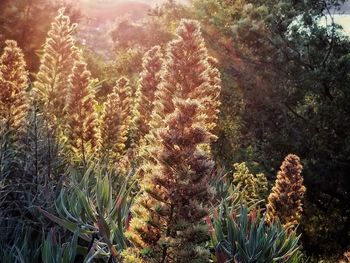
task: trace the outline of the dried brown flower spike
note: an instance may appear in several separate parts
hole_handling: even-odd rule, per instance
[[[302,168],[299,157],[290,153],[285,159],[278,173],[275,184],[268,198],[266,217],[266,222],[271,224],[277,217],[286,229],[293,230],[299,224],[302,211],[302,200],[306,190],[305,186],[303,184],[303,177],[301,176]]]

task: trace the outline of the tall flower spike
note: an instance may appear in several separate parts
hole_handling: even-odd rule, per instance
[[[127,78],[123,77],[117,81],[112,93],[108,95],[106,102],[104,104],[104,110],[102,116],[102,121],[100,129],[101,140],[100,149],[102,156],[112,163],[115,164],[125,152],[127,137],[131,122],[132,100],[132,91]]]
[[[157,137],[157,130],[164,128],[164,121],[166,116],[174,112],[174,98],[186,99],[190,98],[198,101],[200,106],[199,111],[201,115],[200,121],[202,126],[206,128],[207,131],[211,131],[214,126],[213,121],[215,121],[218,111],[216,110],[217,106],[210,106],[219,104],[218,100],[220,88],[218,88],[219,81],[212,76],[220,76],[213,74],[215,67],[210,65],[208,61],[213,62],[209,56],[200,30],[200,24],[196,21],[183,19],[177,31],[176,38],[168,44],[165,62],[161,72],[161,81],[156,92],[156,97],[150,123],[150,132],[145,137],[146,145],[143,150],[142,154],[145,159],[152,159],[153,151],[157,149],[156,145],[159,140]],[[140,169],[140,176],[147,171],[147,166],[142,165]]]
[[[166,127],[159,132],[160,144],[155,155],[157,162],[150,173],[146,173],[140,184],[142,193],[137,199],[132,209],[134,217],[131,222],[127,235],[137,248],[128,250],[124,254],[126,262],[209,262],[209,252],[201,245],[208,239],[207,230],[202,221],[207,214],[208,205],[210,198],[210,190],[207,179],[213,169],[213,162],[206,157],[199,149],[199,145],[210,141],[213,136],[199,125],[201,114],[199,103],[194,100],[186,100],[179,99],[175,104],[175,112],[169,115],[165,121]],[[135,261],[138,257],[139,261]]]
[[[4,52],[0,58],[0,125],[8,130],[14,130],[18,131],[22,129],[24,118],[28,108],[28,104],[26,100],[25,90],[26,90],[28,83],[28,73],[26,70],[26,65],[22,51],[17,45],[17,42],[10,40],[6,40]]]
[[[139,85],[138,94],[139,100],[137,106],[137,115],[136,125],[138,129],[138,138],[141,139],[147,134],[149,133],[150,128],[150,124],[149,124],[152,112],[154,107],[155,93],[159,84],[161,80],[160,76],[160,72],[163,62],[161,50],[160,46],[156,46],[151,49],[144,55],[143,62],[143,70],[141,74]]]
[[[177,32],[176,38],[168,44],[164,65],[161,70],[161,81],[156,92],[155,97],[154,107],[149,125],[150,129],[148,134],[145,137],[145,146],[141,149],[140,154],[146,163],[141,165],[139,172],[141,178],[143,174],[148,172],[148,168],[153,161],[154,151],[157,151],[159,129],[163,129],[165,126],[164,121],[166,116],[174,112],[174,99],[186,99],[190,98],[198,101],[200,106],[201,118],[200,123],[208,132],[215,126],[212,122],[216,120],[217,110],[211,110],[217,106],[208,106],[218,104],[218,88],[217,84],[220,83],[214,76],[215,67],[210,65],[213,61],[209,56],[200,29],[198,21],[182,19]],[[208,145],[203,145],[202,148],[209,148]],[[206,151],[210,153],[210,148]]]
[[[212,120],[218,113],[216,109],[219,102],[217,101],[220,91],[220,81],[216,78],[220,75],[215,69],[214,65],[210,65],[214,61],[209,57],[200,29],[200,24],[196,21],[183,19],[177,31],[176,39],[170,42],[167,49],[166,62],[161,74],[162,79],[156,94],[157,99],[150,124],[152,130],[164,127],[164,118],[167,114],[171,114],[175,110],[173,98],[181,98],[185,99],[190,98],[195,99],[199,101],[201,110],[207,114],[202,116],[203,125],[211,129],[213,125]],[[208,107],[212,102],[216,105]]]
[[[299,157],[290,153],[285,159],[278,173],[275,184],[268,198],[268,201],[266,215],[266,222],[269,223],[273,222],[277,217],[285,228],[292,231],[299,223],[302,211],[302,200],[306,189],[303,183],[303,177],[301,176],[302,168]]]
[[[212,57],[208,57],[208,62],[210,66],[210,68],[208,72],[210,89],[207,90],[206,95],[206,100],[204,101],[204,105],[207,109],[207,117],[205,122],[209,131],[211,131],[215,128],[218,117],[218,115],[220,111],[219,109],[221,104],[219,98],[221,91],[221,76],[220,71],[216,68],[218,63],[216,59]]]
[[[245,162],[239,163],[234,164],[235,171],[233,174],[233,182],[235,186],[239,189],[241,196],[242,202],[249,205],[265,199],[267,195],[268,191],[268,183],[266,177],[262,174],[253,175],[249,170]]]
[[[96,116],[95,112],[96,102],[94,98],[94,93],[92,90],[92,86],[93,82],[90,78],[91,74],[87,69],[85,63],[81,60],[76,61],[74,65],[73,71],[69,78],[69,89],[67,106],[66,110],[69,117],[67,121],[67,134],[69,146],[70,146],[74,153],[81,157],[85,163],[87,156],[95,150],[96,142]]]
[[[118,79],[114,88],[119,97],[121,105],[122,110],[123,108],[122,118],[124,119],[123,123],[125,124],[127,129],[126,132],[128,132],[131,120],[132,120],[131,116],[132,116],[133,105],[132,92],[131,86],[129,84],[129,80],[125,77],[121,77],[119,80]]]
[[[127,139],[127,132],[128,125],[126,122],[125,116],[127,116],[122,107],[122,103],[115,89],[111,94],[108,95],[107,100],[104,104],[104,108],[102,116],[102,121],[100,129],[101,137],[101,142],[100,151],[104,158],[113,163],[116,163],[124,152],[125,150],[125,143]]]
[[[116,93],[119,97],[120,102],[120,106],[122,110],[121,113],[121,122],[123,126],[121,130],[121,134],[120,135],[123,139],[124,146],[127,140],[130,129],[132,119],[133,107],[133,103],[134,103],[132,95],[132,89],[130,85],[129,84],[129,80],[125,77],[121,77],[116,83],[115,88],[114,88]]]
[[[210,132],[206,123],[209,113],[208,108],[203,106],[204,102],[211,100],[217,100],[219,96],[209,96],[210,86],[208,55],[201,36],[198,22],[187,20],[183,20],[177,32],[177,38],[169,44],[167,49],[166,62],[162,69],[161,82],[156,93],[156,100],[150,124],[150,133],[146,136],[148,156],[144,156],[145,160],[141,168],[142,178],[140,184],[142,193],[135,203],[132,209],[134,217],[130,225],[130,230],[127,234],[136,247],[123,253],[127,262],[209,262],[208,251],[200,246],[207,237],[207,230],[201,223],[207,212],[207,205],[210,198],[210,189],[206,180],[214,164],[201,149],[201,145],[209,143],[215,138]]]
[[[41,64],[37,76],[37,80],[34,85],[35,90],[44,104],[45,110],[54,123],[56,119],[61,120],[64,116],[65,103],[67,95],[68,77],[71,73],[73,69],[74,61],[78,58],[78,54],[73,37],[73,34],[76,28],[76,24],[71,24],[68,16],[64,15],[64,9],[60,9],[58,15],[52,24],[47,37],[46,42],[43,48],[43,54],[41,58]]]

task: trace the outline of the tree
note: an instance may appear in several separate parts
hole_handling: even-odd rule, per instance
[[[268,198],[268,201],[266,213],[266,222],[271,223],[278,218],[285,228],[289,230],[294,230],[296,226],[300,223],[301,214],[303,210],[302,207],[302,200],[306,190],[305,186],[303,184],[303,177],[301,176],[302,166],[300,163],[300,159],[297,155],[290,154],[285,159],[278,173],[276,181],[271,193]]]
[[[2,55],[0,58],[0,123],[2,128],[5,128],[4,132],[14,131],[19,132],[24,129],[24,119],[28,109],[28,99],[26,96],[26,91],[28,84],[28,73],[26,69],[26,65],[22,51],[18,46],[16,41],[8,40],[5,42],[6,46]]]
[[[189,16],[186,7],[171,0],[170,1],[166,1],[158,6],[149,10],[148,16],[145,16],[142,20],[135,21],[128,17],[118,20],[110,32],[110,36],[114,44],[117,59],[115,63],[116,70],[119,74],[128,77],[132,85],[136,87],[139,79],[139,74],[134,73],[142,71],[142,55],[153,47],[159,44],[163,49],[173,37],[180,22],[181,18],[188,18]]]
[[[97,127],[95,110],[96,104],[94,97],[94,92],[92,89],[93,82],[90,78],[91,74],[87,69],[86,63],[80,59],[75,62],[72,73],[69,77],[69,87],[67,107],[66,110],[69,117],[67,120],[67,133],[68,143],[71,149],[76,156],[80,157],[84,164],[86,164],[87,158],[95,149],[97,139],[96,132]]]
[[[198,0],[192,2],[191,9],[195,18],[202,22],[203,34],[209,47],[219,60],[219,67],[223,81],[222,104],[218,131],[219,139],[214,146],[213,151],[217,160],[227,166],[236,162],[260,160],[261,168],[272,175],[279,165],[278,160],[290,152],[297,152],[303,159],[305,184],[309,190],[305,202],[305,213],[299,229],[303,232],[305,249],[316,254],[333,254],[338,255],[347,247],[350,224],[350,196],[347,190],[350,186],[348,174],[349,164],[349,111],[349,58],[350,42],[335,20],[334,14],[344,1],[305,1],[271,0],[251,1]]]
[[[137,48],[144,52],[150,49],[156,45],[165,46],[172,38],[182,18],[189,18],[188,11],[185,6],[172,0],[168,0],[153,8],[150,9],[147,16],[137,21],[131,17],[123,18],[117,21],[110,33],[111,38],[114,44],[115,50],[124,50],[130,48]]]
[[[52,24],[43,49],[43,54],[40,61],[40,68],[36,77],[36,81],[34,85],[35,90],[38,94],[44,105],[45,111],[52,125],[58,121],[58,122],[62,123],[65,116],[64,110],[66,105],[67,89],[69,85],[67,76],[71,74],[75,60],[78,60],[78,54],[73,36],[77,24],[71,24],[69,17],[64,14],[64,9],[60,9],[59,13]]]

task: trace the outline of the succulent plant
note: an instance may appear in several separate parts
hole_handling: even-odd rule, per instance
[[[72,170],[70,174],[71,181],[69,186],[62,190],[56,204],[57,210],[59,217],[49,213],[39,208],[43,214],[64,228],[74,233],[78,232],[78,236],[89,244],[86,248],[80,249],[85,257],[86,263],[96,257],[109,258],[115,262],[119,257],[119,253],[128,246],[128,242],[124,235],[124,233],[129,221],[129,209],[130,203],[128,183],[128,176],[120,185],[118,191],[113,191],[110,179],[110,175],[99,168],[95,166],[90,166],[80,180],[78,171]]]
[[[42,261],[45,263],[74,263],[75,261],[78,244],[78,232],[76,232],[70,242],[62,243],[58,240],[56,240],[55,232],[52,229],[48,234],[46,239],[43,240],[41,250]]]
[[[248,208],[241,206],[237,210],[237,207],[229,207],[226,203],[222,203],[216,215],[208,222],[211,226],[211,240],[215,253],[214,260],[218,263],[232,262],[247,263],[265,263],[269,262],[290,263],[295,263],[300,262],[302,255],[300,251],[299,238],[295,233],[286,231],[281,224],[277,221],[270,225],[265,224],[264,219],[260,214],[254,210],[248,211]]]

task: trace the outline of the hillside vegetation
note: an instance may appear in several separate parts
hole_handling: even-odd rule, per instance
[[[186,5],[170,0],[156,6],[135,2],[113,3],[113,9],[92,8],[82,2],[54,0],[1,0],[0,8],[0,263],[11,263],[245,263],[350,263],[350,39],[344,29],[336,22],[347,17],[335,15],[348,7],[342,1],[239,0],[191,0]]]

